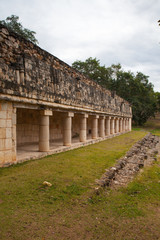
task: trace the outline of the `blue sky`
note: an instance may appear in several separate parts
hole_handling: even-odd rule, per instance
[[[95,57],[100,60],[101,65],[109,66],[112,64],[120,63],[124,70],[130,70],[135,73],[140,71],[149,77],[149,81],[153,83],[155,91],[160,91],[160,63],[160,28],[157,22],[160,18],[160,0],[26,0],[0,0],[1,20],[12,14],[19,16],[23,26],[37,32],[36,37],[39,42],[39,46],[64,61],[70,65],[76,60],[81,60],[83,61],[89,57]]]

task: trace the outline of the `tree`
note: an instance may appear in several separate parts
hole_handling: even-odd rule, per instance
[[[38,44],[38,40],[35,37],[36,32],[30,30],[26,28],[24,28],[20,22],[17,21],[19,21],[19,17],[15,15],[11,15],[11,16],[6,18],[6,20],[2,20],[1,19],[0,24],[2,24],[8,28],[10,30],[15,32],[20,35],[26,39],[31,41],[32,42],[36,44]]]
[[[112,68],[114,67],[113,71],[116,78],[112,79],[111,91],[115,91],[118,95],[126,100],[132,105],[133,119],[134,123],[137,125],[142,125],[146,122],[149,117],[154,116],[154,114],[157,110],[157,101],[153,88],[153,86],[148,80],[149,77],[138,71],[136,75],[131,72],[130,71],[126,72],[122,70],[121,66],[117,67],[115,72],[115,64],[110,67]]]
[[[108,86],[109,88],[109,79],[110,73],[108,69],[104,66],[100,66],[100,61],[95,58],[89,57],[91,58],[86,59],[85,62],[79,61],[80,60],[75,61],[72,65],[72,67],[76,69],[83,74],[96,82],[101,85],[107,88]],[[108,83],[107,81],[108,78]]]
[[[160,113],[160,92],[156,92],[155,94],[157,102],[157,111],[159,111]]]
[[[100,61],[95,58],[88,58],[85,62],[77,61],[72,64],[72,66],[104,87],[112,91],[116,91],[117,95],[118,95],[128,101],[132,106],[133,120],[136,125],[142,125],[146,122],[149,117],[153,116],[157,109],[157,102],[160,98],[158,94],[156,96],[153,89],[153,85],[148,81],[148,77],[139,71],[136,75],[130,71],[127,72],[123,70],[120,64],[113,64],[107,68],[104,66],[100,66]]]

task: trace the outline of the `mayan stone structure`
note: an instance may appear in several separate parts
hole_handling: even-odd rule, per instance
[[[89,143],[94,143],[97,139],[101,140],[121,134],[131,130],[131,125],[132,111],[129,103],[115,94],[103,88],[54,56],[16,34],[7,30],[4,26],[0,25],[0,167],[7,166],[22,161],[19,154],[26,149],[31,150],[27,152],[39,152],[49,154],[55,149],[60,146],[65,149],[65,147],[72,147],[75,141],[80,146]]]

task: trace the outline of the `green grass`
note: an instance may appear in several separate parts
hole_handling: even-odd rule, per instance
[[[135,218],[139,216],[143,216],[148,213],[144,207],[146,204],[150,206],[154,206],[155,205],[160,204],[160,167],[159,162],[157,162],[151,167],[146,168],[141,175],[139,175],[126,187],[119,188],[118,190],[111,190],[107,189],[106,192],[102,193],[102,194],[97,196],[95,195],[92,199],[91,204],[95,204],[99,203],[99,201],[103,202],[107,202],[106,207],[106,211],[114,213],[116,217],[120,217],[118,216],[124,217]]]
[[[158,136],[160,136],[160,119],[154,118],[155,119],[151,119],[146,122],[148,123],[145,123],[145,129],[146,129],[152,133]]]
[[[15,240],[29,240],[76,239],[135,239],[143,239],[142,235],[138,232],[136,238],[133,233],[132,225],[139,227],[139,221],[143,226],[146,221],[155,227],[156,223],[148,220],[148,216],[153,216],[156,208],[160,208],[159,198],[160,194],[160,169],[158,161],[153,167],[147,169],[133,182],[129,184],[127,188],[121,188],[118,190],[111,190],[107,189],[98,196],[92,193],[95,179],[100,178],[106,169],[114,165],[116,161],[128,151],[133,144],[146,135],[146,131],[142,130],[140,131],[135,131],[92,145],[63,153],[54,155],[38,160],[30,161],[7,168],[0,169],[0,217],[1,221],[0,228],[0,239]],[[145,237],[145,240],[153,238],[147,238],[147,234],[151,237],[152,235],[142,227],[141,231]],[[43,185],[43,181],[48,181],[53,184],[50,188]],[[125,225],[132,228],[125,234]],[[154,233],[154,237],[158,234],[159,228]]]
[[[143,127],[139,126],[133,126],[132,130],[137,131],[143,131],[145,130],[150,132],[155,135],[160,136],[160,118],[158,115],[158,118],[154,118],[150,119],[145,123]]]
[[[151,167],[147,167],[142,174],[138,175],[133,182],[132,182],[126,187],[119,188],[118,190],[111,190],[107,189],[99,195],[95,195],[90,202],[91,210],[96,209],[98,216],[100,213],[101,219],[105,219],[105,222],[109,221],[110,225],[106,227],[100,226],[101,230],[104,234],[100,237],[107,239],[159,239],[160,233],[158,226],[160,223],[160,163],[159,161]],[[112,237],[104,238],[108,236],[105,232],[111,232],[116,229]],[[127,231],[124,230],[125,224],[126,224]],[[94,232],[95,239],[98,239],[95,234]],[[131,227],[134,226],[134,229]],[[120,235],[124,235],[123,237]]]

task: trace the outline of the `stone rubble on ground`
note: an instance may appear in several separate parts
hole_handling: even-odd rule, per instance
[[[47,186],[51,187],[52,185],[50,182],[46,181],[44,181],[43,184],[45,186]]]
[[[125,185],[133,179],[135,175],[139,170],[145,166],[152,164],[156,159],[156,154],[158,154],[160,150],[160,138],[150,133],[149,132],[143,139],[139,141],[128,151],[124,157],[118,160],[117,164],[113,167],[106,169],[106,171],[103,175],[100,180],[96,180],[96,184],[99,186],[94,189],[98,195],[100,188],[107,186],[112,187],[124,186]]]

